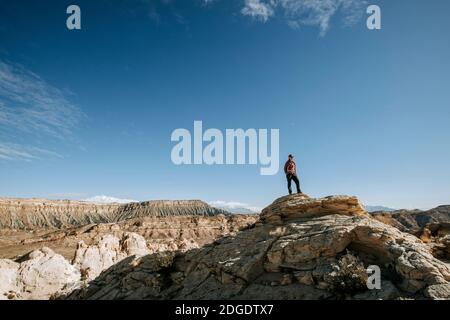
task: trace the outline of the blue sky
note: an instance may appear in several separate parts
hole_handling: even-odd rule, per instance
[[[450,45],[448,16],[450,4],[447,0],[418,0],[372,1],[382,9],[382,30],[371,31],[366,28],[366,3],[355,0],[337,0],[316,2],[307,7],[304,0],[265,1],[247,0],[184,1],[180,0],[81,1],[0,1],[0,197],[40,197],[82,199],[98,195],[140,200],[159,199],[200,199],[208,201],[242,202],[254,206],[264,206],[287,192],[283,171],[273,176],[260,176],[258,166],[175,166],[171,161],[171,132],[178,127],[192,129],[194,120],[202,120],[204,128],[280,128],[280,166],[289,152],[296,155],[303,191],[312,196],[339,194],[357,195],[365,203],[401,208],[426,208],[449,203],[450,187],[450,80]],[[82,8],[82,30],[70,31],[65,27],[67,5],[74,3]]]

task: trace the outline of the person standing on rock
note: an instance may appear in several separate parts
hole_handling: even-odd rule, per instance
[[[288,186],[289,195],[290,194],[292,194],[291,182],[294,181],[296,185],[297,193],[302,193],[300,186],[299,180],[297,176],[296,164],[294,160],[293,154],[289,154],[288,159],[285,164],[284,167],[284,171],[286,175]]]

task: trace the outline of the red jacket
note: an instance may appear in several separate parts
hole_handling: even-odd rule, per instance
[[[291,174],[296,175],[296,165],[295,161],[291,160],[287,160],[284,166],[284,170],[285,174]]]

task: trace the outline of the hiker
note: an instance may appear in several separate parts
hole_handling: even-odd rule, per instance
[[[287,179],[288,185],[289,194],[292,194],[291,183],[292,179],[294,181],[296,185],[297,193],[301,193],[299,180],[297,176],[296,165],[294,158],[292,154],[289,154],[288,159],[285,164],[284,169],[285,174]]]

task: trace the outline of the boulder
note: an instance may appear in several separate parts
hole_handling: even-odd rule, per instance
[[[16,284],[17,278],[17,274],[20,264],[17,263],[11,260],[6,259],[2,259],[0,262],[0,300],[5,300],[14,298],[18,289]]]
[[[0,260],[0,293],[1,299],[19,299],[38,300],[49,299],[53,294],[58,293],[65,292],[65,290],[72,290],[73,285],[77,284],[80,279],[80,272],[60,255],[55,253],[50,249],[46,247],[33,251],[22,257],[16,262],[9,260]]]
[[[79,242],[74,258],[72,262],[75,267],[80,270],[83,280],[92,280],[98,276],[103,271],[127,257],[132,255],[139,256],[151,253],[146,244],[146,240],[141,236],[135,233],[127,233],[129,232],[123,234],[122,239],[112,235],[101,236],[94,245],[87,245],[82,241]]]

